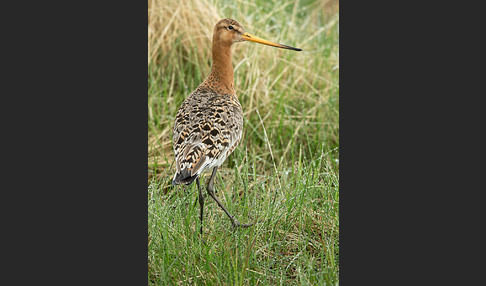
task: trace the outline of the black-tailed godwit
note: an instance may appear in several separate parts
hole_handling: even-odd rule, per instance
[[[233,68],[231,60],[231,47],[235,42],[250,41],[280,48],[301,51],[301,49],[268,41],[247,33],[243,27],[236,21],[232,19],[222,19],[214,25],[212,45],[212,66],[209,76],[185,100],[177,112],[173,130],[173,146],[175,154],[176,173],[171,184],[176,185],[181,184],[190,185],[195,179],[198,187],[199,195],[201,228],[200,230],[202,235],[202,230],[204,199],[199,180],[199,176],[208,169],[213,168],[211,176],[207,185],[207,192],[225,212],[232,221],[233,226],[247,227],[254,224],[241,224],[228,211],[214,194],[214,179],[218,168],[233,151],[241,139],[243,127],[243,115],[241,105],[235,93]]]

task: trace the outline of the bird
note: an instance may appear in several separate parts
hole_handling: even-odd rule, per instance
[[[199,193],[198,198],[200,206],[200,233],[203,234],[203,217],[204,199],[199,180],[202,173],[212,168],[212,172],[206,188],[208,193],[223,210],[230,219],[234,227],[249,227],[255,223],[241,224],[226,208],[215,195],[214,180],[217,170],[234,150],[241,140],[243,129],[243,111],[235,91],[233,66],[231,61],[232,51],[231,46],[238,42],[249,41],[279,48],[297,51],[303,51],[301,49],[277,43],[260,38],[249,33],[234,19],[226,18],[218,21],[213,28],[212,47],[212,64],[210,72],[206,79],[185,99],[176,114],[173,129],[173,147],[175,158],[175,173],[171,185],[189,185],[196,181]]]

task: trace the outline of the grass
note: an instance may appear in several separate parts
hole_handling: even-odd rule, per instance
[[[183,1],[149,1],[148,42],[148,175],[148,285],[201,284],[220,285],[289,284],[334,285],[339,283],[339,107],[338,3],[311,1],[231,1],[189,0]],[[242,223],[263,220],[251,228],[232,230],[230,220],[211,198],[206,197],[203,242],[199,233],[199,206],[196,202],[197,185],[171,187],[170,182],[174,173],[172,144],[171,140],[174,117],[181,103],[204,79],[210,70],[212,28],[217,21],[225,16],[238,20],[248,32],[266,39],[301,48],[302,52],[283,50],[252,43],[235,43],[233,58],[235,73],[235,84],[245,117],[242,141],[235,151],[219,169],[215,182],[216,194],[227,208]],[[207,173],[201,182],[204,187],[211,173]]]

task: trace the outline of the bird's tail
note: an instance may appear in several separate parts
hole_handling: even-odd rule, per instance
[[[190,185],[198,176],[198,174],[192,175],[191,177],[191,171],[187,169],[185,169],[180,172],[176,173],[173,179],[172,184],[173,185],[177,185],[181,184]]]
[[[188,144],[180,154],[180,156],[176,156],[176,173],[173,178],[172,185],[176,185],[181,184],[190,185],[199,175],[203,170],[205,166],[206,160],[206,156],[203,155],[203,150],[199,144]]]

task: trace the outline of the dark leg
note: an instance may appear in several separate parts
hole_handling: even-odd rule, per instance
[[[210,189],[214,194],[214,180],[218,167],[216,167],[218,166],[214,167],[210,178],[208,182],[207,188],[208,192]]]
[[[200,232],[202,236],[203,222],[203,215],[204,199],[200,185],[199,177],[195,179],[198,187],[199,193],[200,212],[200,223],[201,221]]]
[[[253,225],[256,223],[246,224],[240,224],[233,215],[230,214],[224,206],[214,194],[214,178],[218,167],[214,167],[213,170],[211,177],[208,183],[207,188],[208,193],[217,203],[224,211],[228,216],[232,222],[233,226],[236,227],[248,227]]]

